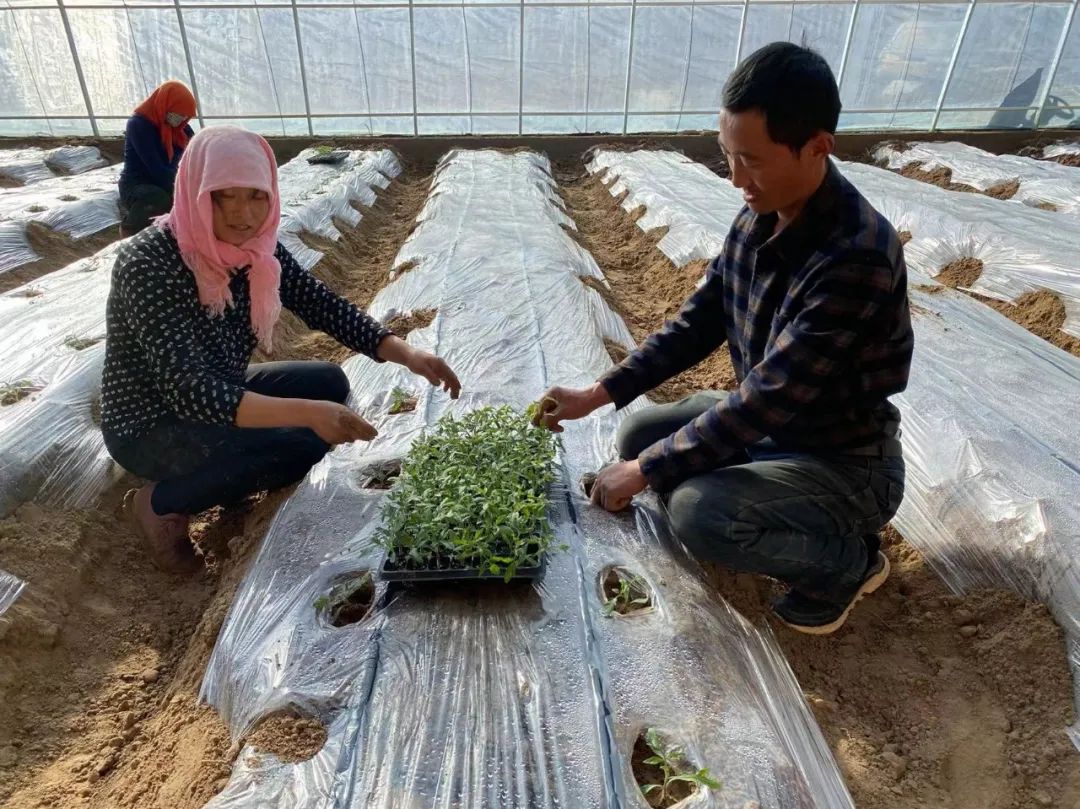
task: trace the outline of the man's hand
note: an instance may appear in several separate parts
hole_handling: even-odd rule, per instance
[[[346,443],[360,440],[368,442],[377,436],[377,430],[370,424],[347,406],[335,402],[310,400],[306,402],[307,416],[307,426],[315,432],[322,440],[331,445]]]
[[[403,364],[413,373],[423,377],[431,384],[437,387],[441,385],[444,391],[449,392],[452,399],[458,399],[460,392],[461,384],[456,375],[445,361],[430,353],[414,349]]]
[[[533,422],[539,426],[543,426],[554,432],[562,432],[564,428],[559,423],[563,420],[575,420],[585,417],[600,407],[612,401],[605,388],[599,382],[589,387],[581,389],[554,387],[545,392],[541,400]]]
[[[591,502],[611,512],[619,512],[629,507],[632,497],[645,489],[648,485],[637,460],[620,462],[605,468],[599,472],[591,490]]]

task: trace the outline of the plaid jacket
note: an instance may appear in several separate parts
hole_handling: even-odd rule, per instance
[[[777,215],[756,215],[745,207],[735,219],[722,252],[709,266],[704,282],[669,322],[600,380],[619,409],[667,379],[697,364],[727,341],[739,386],[729,397],[679,431],[649,447],[639,457],[642,470],[653,489],[666,492],[691,476],[714,469],[736,452],[756,446],[786,452],[836,454],[875,443],[887,435],[885,424],[899,422],[899,414],[887,397],[906,388],[913,346],[904,257],[896,230],[831,164],[825,180],[794,222],[774,237]]]

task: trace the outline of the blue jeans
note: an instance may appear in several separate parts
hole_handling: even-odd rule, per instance
[[[117,443],[104,436],[111,456],[129,472],[157,483],[151,503],[158,514],[196,514],[216,505],[228,505],[256,492],[277,489],[299,481],[331,448],[309,428],[243,428],[230,425],[195,424],[172,417],[160,420],[145,436]],[[245,383],[246,389],[268,396],[325,400],[344,403],[349,393],[349,381],[339,365],[320,362],[276,362],[250,366]]]
[[[771,576],[787,583],[809,595],[840,600],[861,582],[877,544],[876,533],[893,517],[904,492],[905,470],[903,458],[850,455],[819,455],[750,449],[716,470],[688,479],[665,496],[673,532],[695,557],[737,570]],[[617,439],[620,456],[631,460],[653,443],[667,437],[724,398],[725,392],[702,392],[677,402],[641,410],[624,420]]]

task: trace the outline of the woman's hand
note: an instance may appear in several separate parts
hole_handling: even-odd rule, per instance
[[[348,407],[337,402],[309,400],[306,404],[307,415],[306,424],[312,430],[324,441],[332,446],[357,441],[370,441],[378,435],[377,430],[369,423]]]
[[[449,392],[452,399],[457,399],[460,393],[461,385],[456,375],[445,361],[430,353],[414,349],[403,364],[413,373],[426,379],[432,385],[437,387],[441,385],[443,390]]]

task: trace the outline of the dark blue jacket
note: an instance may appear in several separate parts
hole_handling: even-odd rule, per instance
[[[119,182],[121,197],[139,185],[153,185],[172,193],[178,164],[184,149],[174,145],[174,155],[172,161],[168,160],[157,126],[149,120],[139,115],[133,115],[128,121],[125,132],[124,165]],[[190,138],[194,134],[189,125],[184,128]]]

